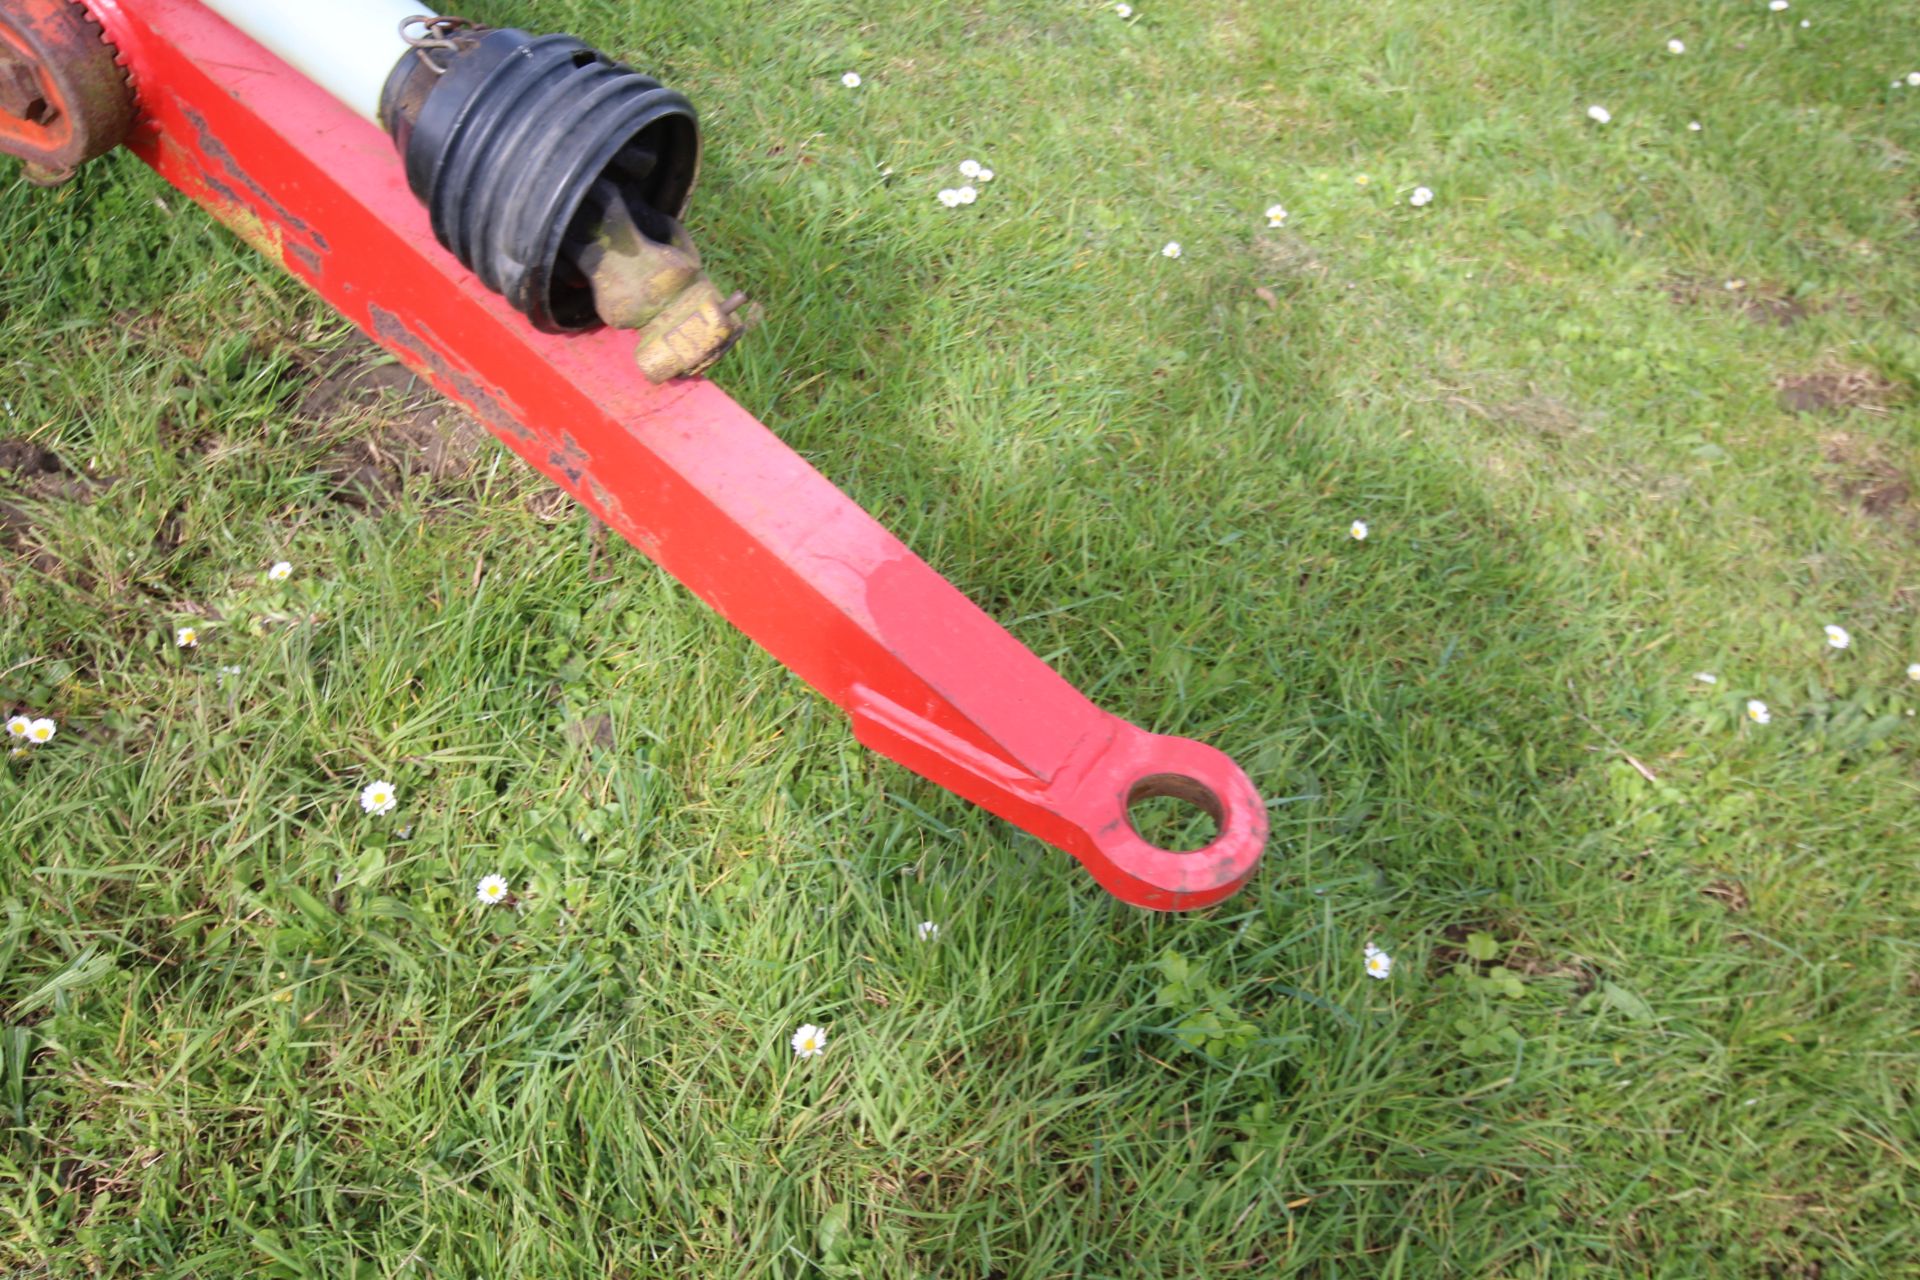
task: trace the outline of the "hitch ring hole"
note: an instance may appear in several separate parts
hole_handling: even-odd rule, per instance
[[[1128,818],[1135,832],[1149,844],[1166,851],[1179,853],[1200,851],[1216,840],[1225,823],[1224,807],[1214,791],[1198,780],[1177,774],[1152,774],[1139,779],[1129,790],[1127,798]]]

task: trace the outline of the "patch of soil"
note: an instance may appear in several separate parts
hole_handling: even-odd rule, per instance
[[[16,438],[0,438],[0,470],[11,472],[17,476],[58,475],[67,470],[54,453],[28,440]]]
[[[563,734],[568,741],[575,744],[604,750],[613,748],[616,741],[614,725],[611,716],[602,714],[567,722],[563,726]]]
[[[1736,914],[1746,911],[1750,905],[1747,891],[1739,881],[1731,879],[1718,879],[1705,886],[1700,892],[1705,896],[1720,903],[1730,913]]]
[[[1330,272],[1327,264],[1314,253],[1311,242],[1294,233],[1282,231],[1277,233],[1259,236],[1252,242],[1255,256],[1269,273],[1281,279],[1326,278]]]
[[[445,402],[414,407],[398,420],[380,424],[367,437],[337,449],[323,461],[321,471],[332,483],[334,500],[376,514],[385,511],[400,494],[409,476],[423,475],[436,482],[462,480],[470,473],[491,435],[476,422]]]
[[[357,334],[314,367],[315,382],[297,403],[298,415],[317,422],[368,414],[375,418],[367,435],[332,452],[319,469],[330,482],[335,501],[377,514],[387,509],[402,491],[409,476],[425,476],[435,483],[458,482],[470,474],[491,438],[490,433],[364,336]]]
[[[1488,970],[1497,964],[1525,978],[1547,978],[1572,980],[1574,994],[1584,995],[1596,985],[1593,969],[1576,960],[1564,962],[1542,955],[1526,942],[1510,947],[1496,961],[1475,961],[1466,950],[1469,935],[1477,931],[1497,933],[1500,927],[1494,924],[1457,923],[1443,929],[1443,940],[1435,945],[1430,955],[1429,975],[1435,977],[1450,973],[1456,965],[1467,964],[1480,971]]]
[[[1776,286],[1739,280],[1715,281],[1694,277],[1681,277],[1668,284],[1668,297],[1679,306],[1715,306],[1732,311],[1753,323],[1782,328],[1791,328],[1813,313],[1813,308]]]
[[[1513,429],[1525,436],[1554,441],[1567,440],[1593,431],[1592,416],[1557,398],[1529,385],[1525,394],[1517,398],[1495,403],[1484,403],[1463,394],[1451,394],[1443,402],[1470,417]]]
[[[527,498],[526,506],[530,513],[543,524],[558,524],[568,519],[576,513],[577,508],[570,495],[556,486],[548,486],[537,491]]]
[[[1794,413],[1833,413],[1856,409],[1871,412],[1885,412],[1902,398],[1898,387],[1867,368],[1850,367],[1817,371],[1798,375],[1784,375],[1776,380],[1776,398],[1781,408]]]
[[[1875,439],[1843,432],[1835,432],[1822,437],[1822,456],[1829,467],[1822,479],[1828,489],[1857,506],[1865,514],[1912,529],[1920,525],[1920,511],[1913,502],[1912,486],[1904,469],[1888,453],[1887,447]]]
[[[410,404],[439,399],[428,385],[368,339],[356,332],[350,339],[324,357],[309,371],[316,379],[298,401],[297,412],[303,417],[322,420],[377,404],[386,393],[394,393]]]
[[[54,452],[24,438],[0,438],[0,548],[19,550],[34,527],[33,517],[20,503],[89,502],[103,482],[70,470]]]

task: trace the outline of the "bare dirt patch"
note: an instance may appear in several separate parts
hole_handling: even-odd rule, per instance
[[[1501,933],[1501,926],[1493,922],[1479,923],[1457,923],[1444,928],[1442,938],[1430,952],[1429,974],[1435,978],[1449,973],[1462,964],[1484,973],[1497,965],[1525,978],[1545,978],[1571,980],[1575,994],[1584,994],[1594,986],[1595,972],[1576,957],[1560,960],[1544,955],[1527,940],[1505,947],[1497,961],[1474,960],[1467,948],[1469,936],[1476,932]]]
[[[1442,402],[1471,418],[1508,428],[1526,437],[1549,441],[1562,441],[1590,433],[1594,428],[1594,415],[1583,412],[1562,400],[1528,384],[1524,392],[1509,399],[1485,402],[1463,393],[1452,393]]]
[[[1837,413],[1852,410],[1883,413],[1902,399],[1901,389],[1869,369],[1858,366],[1820,370],[1796,375],[1783,375],[1776,380],[1776,398],[1781,408],[1794,413]]]
[[[1913,502],[1913,487],[1906,470],[1883,442],[1855,433],[1833,432],[1821,438],[1822,456],[1826,465],[1822,478],[1825,487],[1869,516],[1894,523],[1909,530],[1920,529],[1920,511]]]
[[[1749,896],[1745,888],[1739,881],[1729,878],[1713,880],[1701,890],[1702,895],[1721,904],[1730,914],[1742,913],[1748,910],[1750,903]]]
[[[105,482],[70,469],[53,451],[25,438],[0,438],[0,548],[19,550],[34,527],[34,517],[26,503],[88,502]]]
[[[313,368],[314,384],[300,397],[296,412],[314,423],[359,417],[367,419],[367,433],[335,450],[324,459],[319,472],[329,480],[336,502],[377,514],[387,509],[403,490],[409,477],[422,476],[437,484],[457,487],[469,477],[491,440],[490,433],[365,337],[357,334]]]
[[[1667,285],[1668,297],[1680,306],[1710,306],[1730,311],[1755,324],[1781,328],[1792,328],[1813,313],[1814,308],[1779,287],[1762,282],[1750,282],[1739,279],[1716,281],[1695,277],[1680,277]]]
[[[1282,231],[1278,233],[1258,236],[1253,243],[1254,254],[1268,273],[1279,279],[1326,279],[1331,272],[1327,263],[1316,255],[1310,242],[1294,233]]]
[[[612,748],[617,741],[612,717],[602,714],[567,722],[562,727],[565,738],[572,744],[604,750]]]

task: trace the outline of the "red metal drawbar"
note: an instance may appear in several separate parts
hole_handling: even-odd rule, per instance
[[[317,292],[441,392],[473,412],[500,439],[849,714],[859,741],[1077,857],[1104,887],[1130,904],[1169,911],[1223,900],[1251,875],[1268,834],[1263,804],[1243,771],[1217,749],[1190,740],[1148,733],[1095,707],[713,384],[701,378],[650,386],[633,370],[630,336],[605,332],[564,338],[540,334],[437,244],[387,136],[193,0],[87,0],[129,69],[141,114],[128,145],[156,171]],[[1203,850],[1177,854],[1146,843],[1129,820],[1130,804],[1150,795],[1175,795],[1212,813],[1219,832]]]

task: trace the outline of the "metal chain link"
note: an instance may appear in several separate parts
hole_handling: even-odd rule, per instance
[[[412,15],[402,20],[398,27],[401,38],[413,49],[424,65],[439,75],[444,75],[449,68],[433,60],[432,50],[456,51],[459,46],[451,37],[453,32],[478,27],[478,23],[462,17],[425,15]],[[421,28],[421,34],[416,35],[409,32],[416,27]]]

